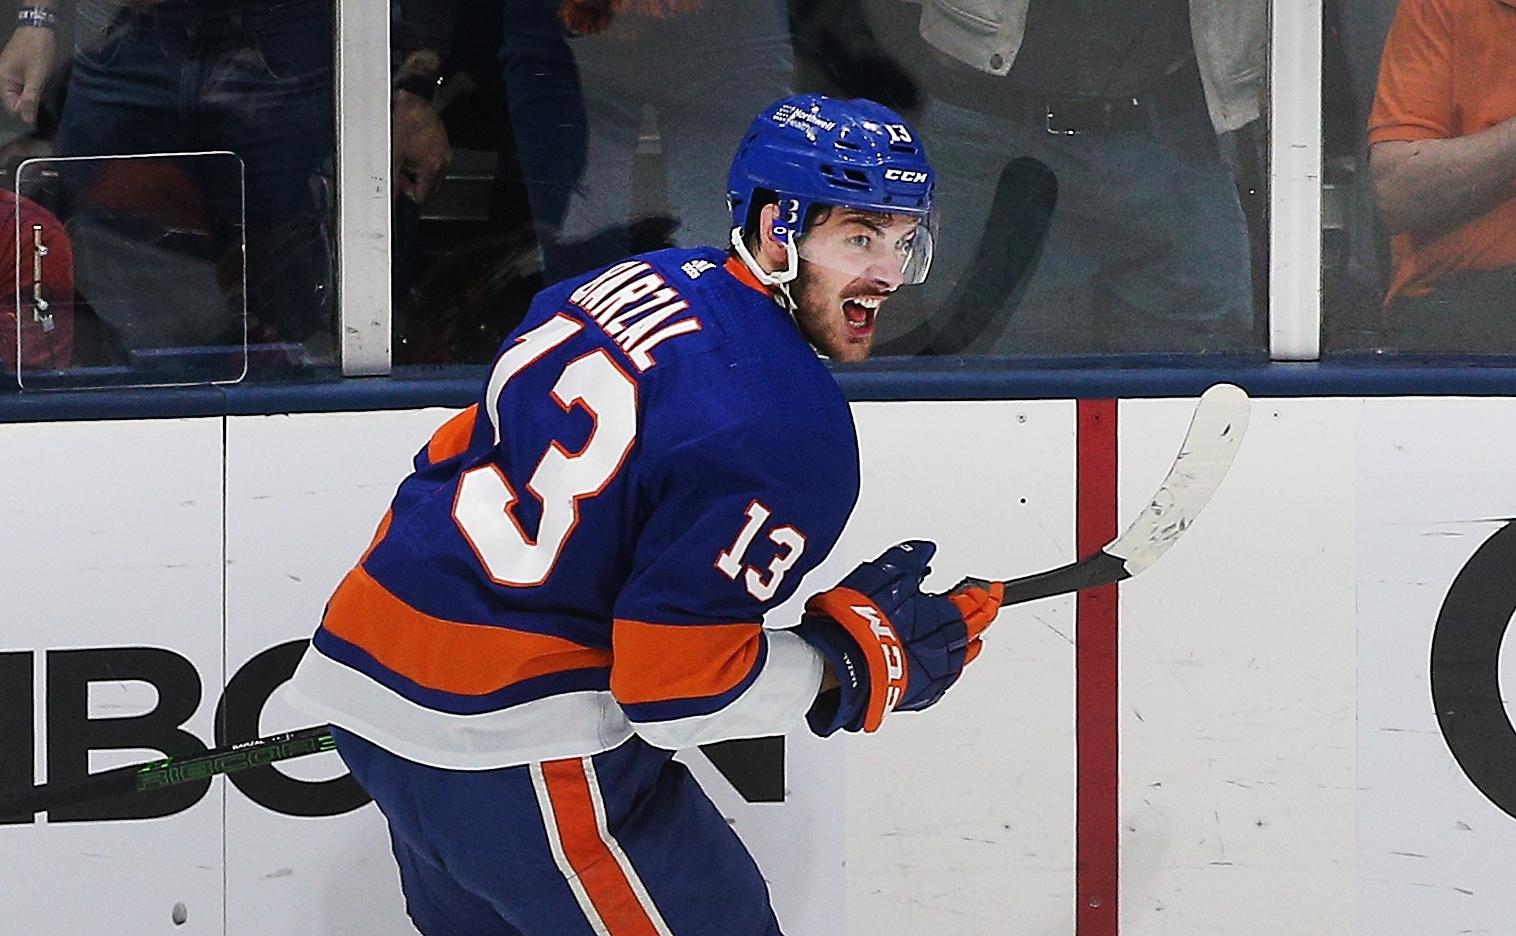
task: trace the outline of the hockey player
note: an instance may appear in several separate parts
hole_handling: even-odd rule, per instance
[[[857,360],[867,356],[879,308],[896,288],[925,277],[932,253],[931,169],[913,131],[884,106],[807,95],[779,101],[755,119],[733,159],[728,193],[734,226],[731,249],[673,249],[642,255],[542,291],[495,361],[477,404],[445,423],[416,457],[369,549],[335,592],[291,687],[295,704],[336,726],[337,750],[388,820],[410,916],[425,936],[774,936],[781,932],[756,864],[672,751],[722,739],[783,734],[805,717],[814,732],[876,731],[892,711],[928,708],[954,683],[999,607],[1000,587],[939,596],[919,590],[935,546],[919,541],[897,545],[809,601],[797,626],[766,631],[759,623],[833,547],[857,499],[860,464],[848,403],[821,359]]]

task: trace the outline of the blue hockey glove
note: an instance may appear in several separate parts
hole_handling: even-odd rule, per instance
[[[824,737],[839,730],[875,732],[891,710],[921,710],[937,702],[981,649],[980,635],[997,614],[1004,587],[996,582],[989,589],[969,588],[952,595],[921,593],[920,585],[937,546],[927,541],[910,541],[893,547],[876,559],[859,566],[835,588],[811,597],[796,632],[828,660],[841,685],[834,701],[822,697],[807,717],[813,732]]]

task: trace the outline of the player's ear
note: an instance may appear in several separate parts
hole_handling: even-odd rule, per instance
[[[780,216],[780,207],[776,202],[762,206],[759,216],[759,255],[770,269],[782,270],[789,264],[785,245],[775,237],[773,230]]]

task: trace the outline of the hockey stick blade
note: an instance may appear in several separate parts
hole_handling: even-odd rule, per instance
[[[961,279],[947,306],[952,313],[921,353],[927,355],[963,354],[977,339],[991,344],[1008,325],[1014,311],[1013,294],[1043,250],[1058,198],[1057,177],[1047,165],[1031,157],[1021,156],[1011,161],[998,184],[980,245],[967,275]]]
[[[320,725],[229,745],[194,755],[162,758],[154,761],[120,767],[74,779],[40,784],[17,796],[0,798],[0,819],[25,818],[61,807],[135,793],[145,792],[262,766],[278,761],[335,749],[330,726]]]
[[[947,317],[945,322],[924,321],[875,350],[878,355],[945,355],[962,353],[994,321],[1003,326],[1009,319],[1008,301],[1041,251],[1058,198],[1057,177],[1047,165],[1029,156],[1012,159],[999,174],[984,228],[972,258],[941,307]]]
[[[1092,555],[1060,567],[1003,582],[1005,589],[1002,607],[1112,584],[1136,575],[1158,560],[1192,524],[1227,475],[1247,428],[1250,404],[1247,394],[1238,386],[1222,383],[1208,388],[1199,400],[1175,462],[1149,502],[1124,533]],[[968,587],[989,587],[990,580],[966,577],[953,591]]]

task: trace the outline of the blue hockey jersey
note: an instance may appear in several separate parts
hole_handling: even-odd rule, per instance
[[[714,249],[674,249],[643,255],[544,290],[498,354],[478,402],[442,426],[416,457],[368,551],[336,590],[291,686],[293,704],[410,759],[442,768],[483,769],[606,751],[637,733],[655,746],[678,748],[729,738],[783,733],[797,724],[815,697],[823,667],[818,654],[793,634],[763,629],[760,622],[833,547],[858,497],[859,469],[855,430],[841,390],[785,311],[741,263]]]

